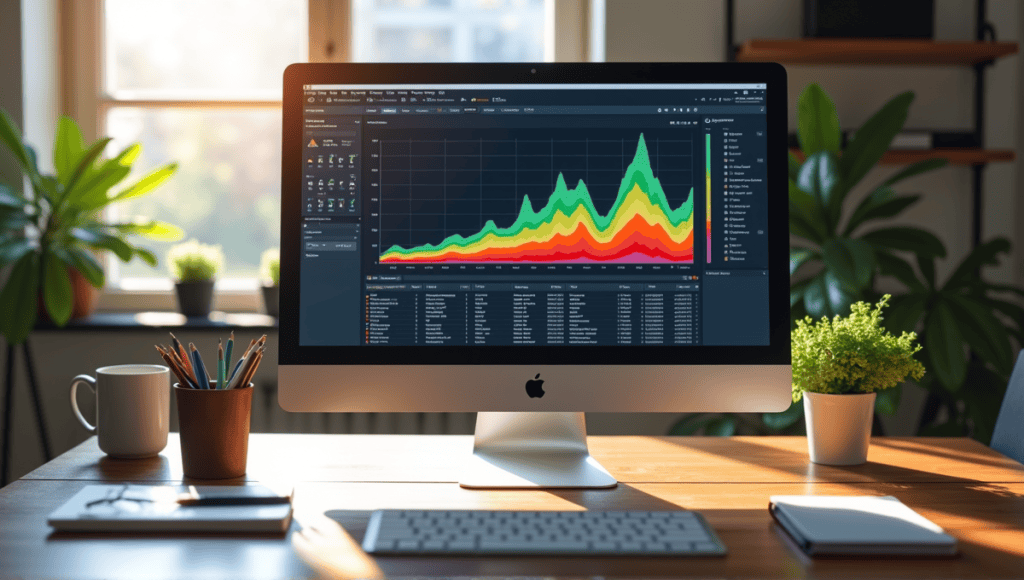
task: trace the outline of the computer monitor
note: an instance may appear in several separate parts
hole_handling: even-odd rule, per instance
[[[583,412],[774,412],[790,404],[786,74],[777,64],[540,64],[295,64],[284,75],[279,401],[284,410],[300,412],[479,412],[474,452],[462,484],[471,487],[608,487],[616,482],[587,452]]]

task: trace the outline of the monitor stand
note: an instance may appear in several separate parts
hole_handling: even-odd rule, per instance
[[[588,453],[584,413],[532,412],[480,412],[477,416],[473,451],[459,485],[468,488],[611,488],[617,485],[616,479]]]

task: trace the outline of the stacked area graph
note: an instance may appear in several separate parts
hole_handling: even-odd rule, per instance
[[[596,209],[586,184],[581,180],[571,190],[560,173],[552,193],[542,209],[535,210],[529,196],[524,196],[517,219],[508,227],[499,227],[490,219],[479,232],[468,236],[452,235],[437,243],[405,248],[395,244],[380,255],[381,263],[513,262],[571,263],[576,262],[623,263],[693,263],[693,189],[678,208],[672,208],[658,178],[654,175],[644,137],[640,135],[636,152],[623,177],[615,200],[609,211],[603,215]]]

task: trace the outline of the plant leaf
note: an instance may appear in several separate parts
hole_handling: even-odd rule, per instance
[[[121,201],[144,195],[160,185],[176,172],[177,167],[177,163],[170,163],[151,172],[131,186],[112,197],[112,201]]]
[[[705,436],[717,436],[726,437],[734,435],[736,430],[736,419],[731,416],[720,416],[707,423],[704,430]]]
[[[788,151],[788,169],[789,179],[795,181],[799,174],[800,168],[802,163],[792,151]]]
[[[889,416],[893,415],[897,412],[902,392],[903,385],[900,384],[892,388],[884,389],[876,392],[875,408],[876,412]]]
[[[74,171],[76,165],[85,150],[83,138],[79,126],[70,118],[66,116],[61,116],[58,121],[57,131],[54,144],[54,165],[57,177],[63,183],[68,183]]]
[[[102,208],[111,202],[108,192],[115,185],[123,180],[129,175],[131,168],[108,162],[98,170],[92,173],[81,181],[81,185],[77,187],[65,197],[65,207],[77,213],[87,213]]]
[[[668,435],[673,436],[682,436],[693,435],[716,417],[714,414],[690,414],[677,421],[669,430]]]
[[[797,181],[798,188],[811,196],[820,208],[817,212],[827,218],[826,232],[831,234],[838,219],[839,212],[842,208],[836,202],[838,196],[836,190],[840,183],[838,172],[838,166],[833,155],[826,151],[821,151],[808,157],[802,166]]]
[[[791,248],[790,253],[790,276],[793,276],[798,269],[805,263],[810,260],[819,257],[819,255],[816,251],[804,248]]]
[[[875,265],[874,250],[870,244],[861,240],[846,238],[831,238],[822,247],[822,258],[829,271],[833,274],[846,286],[859,292],[869,284],[874,273]]]
[[[804,299],[804,293],[811,280],[804,280],[799,282],[791,282],[790,287],[790,292],[791,308],[799,302]],[[795,317],[799,319],[803,317]]]
[[[927,159],[915,163],[905,168],[888,179],[884,182],[883,186],[890,186],[903,180],[914,176],[941,168],[948,165],[948,161],[944,159]]]
[[[856,228],[862,225],[868,220],[894,217],[918,201],[921,195],[897,196],[889,187],[883,187],[875,191],[858,205],[849,219],[845,231],[845,235],[849,236]]]
[[[15,208],[25,208],[23,207],[30,202],[4,184],[0,183],[0,206]]]
[[[1009,375],[1013,365],[1013,354],[1009,336],[1003,324],[993,315],[991,305],[979,302],[966,296],[944,294],[946,305],[957,319],[961,333],[972,350],[985,361],[993,365],[997,371]]]
[[[1012,247],[1010,242],[1005,238],[999,237],[983,243],[972,250],[964,259],[947,281],[943,288],[950,290],[969,285],[976,281],[975,272],[985,266],[994,266],[999,264],[998,255],[1005,253],[1009,253]]]
[[[822,208],[817,199],[799,188],[794,181],[789,181],[789,208],[791,233],[803,237],[820,244],[828,237],[828,231],[824,223]]]
[[[13,237],[0,242],[0,268],[12,263],[16,262],[33,249],[33,244],[29,239],[21,237]]]
[[[935,258],[932,256],[924,254],[916,254],[916,260],[919,268],[925,280],[928,289],[934,290],[936,287],[936,273]]]
[[[78,162],[67,183],[65,183],[65,197],[72,191],[89,169],[91,169],[96,160],[101,154],[111,140],[111,138],[102,138],[93,143],[85,153],[81,157]]]
[[[791,403],[790,407],[785,411],[777,413],[766,413],[762,414],[762,421],[767,428],[777,431],[781,431],[790,427],[798,422],[803,416],[803,403]]]
[[[15,264],[0,294],[0,312],[4,312],[0,319],[3,333],[9,345],[17,345],[23,343],[31,332],[36,320],[38,305],[39,259],[37,252],[29,252],[24,255]]]
[[[26,172],[30,172],[33,168],[34,164],[30,162],[29,155],[23,143],[20,130],[5,110],[0,109],[0,139],[11,152]]]
[[[158,266],[158,259],[152,252],[147,249],[138,247],[133,247],[136,256],[143,260],[148,265],[154,268]]]
[[[44,303],[49,316],[58,327],[63,327],[70,318],[72,310],[72,290],[67,267],[53,252],[47,252],[43,257],[44,262],[43,283],[43,293]]]
[[[801,148],[805,155],[810,156],[821,151],[826,151],[836,154],[840,148],[841,139],[839,122],[834,103],[819,85],[812,83],[801,94],[798,101],[798,136]]]
[[[74,246],[68,246],[65,253],[67,263],[86,278],[93,287],[102,288],[105,283],[105,275],[103,269],[90,252]]]
[[[861,298],[859,294],[844,284],[831,271],[827,271],[809,281],[804,293],[804,304],[808,314],[814,318],[819,318],[823,316],[831,317],[837,314],[844,315],[848,313],[850,304]]]
[[[914,332],[925,311],[926,301],[922,295],[916,294],[911,294],[893,297],[885,311],[883,318],[883,325],[891,332],[898,335],[904,332]]]
[[[858,129],[844,151],[839,161],[840,171],[843,176],[846,190],[851,189],[862,180],[869,170],[875,166],[888,149],[894,137],[902,128],[906,120],[910,105],[914,98],[914,92],[905,92],[895,97],[888,102]]]
[[[178,241],[184,236],[184,232],[178,226],[164,222],[138,218],[131,222],[112,224],[108,225],[121,233],[127,235],[138,235],[149,239],[161,241]]]
[[[16,208],[0,207],[0,231],[6,232],[19,231],[31,222],[29,216],[22,208]]]
[[[938,257],[946,257],[946,250],[943,244],[934,234],[918,228],[908,227],[891,227],[873,230],[862,235],[861,239],[873,245],[877,249],[885,251],[894,250],[901,250]]]
[[[894,277],[914,292],[922,292],[926,290],[925,286],[919,281],[911,265],[905,260],[885,251],[876,250],[875,254],[875,258],[878,265],[880,274]]]
[[[929,366],[935,373],[941,385],[949,392],[958,392],[963,385],[967,369],[967,362],[964,350],[964,340],[955,317],[944,301],[939,301],[926,318],[924,337],[925,354],[933,363]]]
[[[69,233],[75,238],[89,246],[95,248],[111,250],[118,258],[124,262],[130,261],[134,253],[131,246],[118,237],[92,229],[79,227],[71,229]]]

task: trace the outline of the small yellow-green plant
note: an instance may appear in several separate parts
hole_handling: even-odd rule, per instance
[[[266,280],[269,280],[273,286],[278,286],[280,281],[280,264],[279,249],[273,248],[265,251],[261,254],[260,269],[261,276]]]
[[[173,247],[169,250],[167,257],[171,274],[177,282],[188,282],[209,281],[214,279],[223,266],[224,256],[220,245],[204,245],[193,239]]]
[[[810,316],[798,321],[792,337],[793,401],[801,400],[804,391],[832,394],[869,393],[894,387],[909,378],[918,379],[924,376],[925,367],[912,356],[923,348],[916,343],[916,333],[903,333],[898,338],[881,327],[882,309],[887,305],[890,295],[885,295],[874,308],[865,302],[859,302],[850,306],[851,314],[844,318],[837,315],[830,321],[826,316],[815,322]]]

